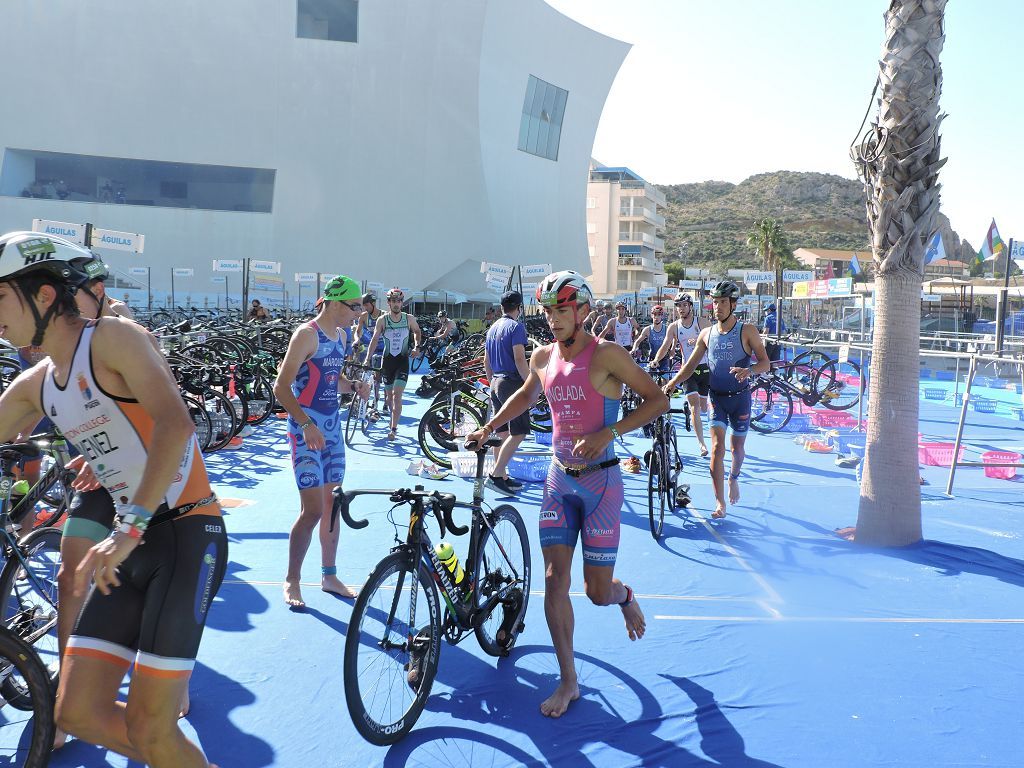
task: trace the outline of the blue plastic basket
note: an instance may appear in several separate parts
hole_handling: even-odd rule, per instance
[[[552,443],[552,432],[535,432],[533,434],[533,439],[537,444],[550,446]]]
[[[812,430],[811,419],[809,414],[793,414],[790,420],[781,431],[799,433],[807,432]]]
[[[1007,382],[1007,389],[1013,390],[1018,394],[1024,394],[1024,385],[1019,382]]]
[[[992,414],[996,412],[998,401],[987,398],[978,397],[970,399],[976,413],[981,413]]]
[[[856,443],[850,445],[850,453],[862,459],[862,464],[865,455],[866,449],[866,443]]]
[[[514,478],[526,482],[541,482],[546,479],[551,462],[552,455],[550,451],[518,450],[508,464],[508,474]]]
[[[932,374],[932,370],[929,368],[923,367],[919,369],[919,379],[925,379],[930,378]]]
[[[943,401],[946,397],[946,388],[926,387],[923,389],[924,399],[934,401]]]
[[[1010,407],[1010,412],[1012,417],[1020,421],[1024,421],[1024,407]]]
[[[955,371],[938,370],[934,372],[934,378],[939,381],[955,381]]]
[[[836,436],[832,439],[837,452],[841,454],[854,453],[854,446],[860,447],[861,451],[860,455],[863,456],[863,450],[866,440],[866,434],[859,433],[841,434]]]
[[[975,376],[973,382],[973,386],[982,387],[990,387],[992,383],[991,377],[981,376]]]

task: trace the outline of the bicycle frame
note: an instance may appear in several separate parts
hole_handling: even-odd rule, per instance
[[[41,454],[50,454],[55,461],[19,501],[16,505],[9,507],[7,514],[12,521],[19,521],[28,515],[45,496],[47,491],[60,479],[70,458],[63,438],[51,440],[48,449],[40,449]],[[11,488],[1,492],[4,505],[10,505]],[[5,478],[9,478],[12,467],[5,464],[1,469]],[[64,490],[65,502],[70,505],[71,490],[65,486]],[[56,522],[56,515],[52,522]]]

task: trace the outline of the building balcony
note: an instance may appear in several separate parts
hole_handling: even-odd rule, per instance
[[[653,247],[656,252],[663,253],[665,249],[665,241],[661,238],[653,237]]]
[[[619,212],[620,218],[625,219],[643,221],[653,225],[658,228],[664,228],[666,222],[663,215],[656,213],[654,209],[650,207],[634,206],[621,206]]]
[[[651,234],[634,230],[633,232],[620,232],[619,237],[619,241],[625,243],[641,243],[646,246],[653,249],[658,238]]]
[[[667,202],[664,194],[648,183],[639,181],[622,181],[620,184],[620,195],[634,197],[639,196],[643,196],[648,198],[658,206],[665,206]]]
[[[653,273],[660,270],[660,264],[653,258],[647,256],[628,254],[618,256],[618,265],[620,269],[645,271]]]

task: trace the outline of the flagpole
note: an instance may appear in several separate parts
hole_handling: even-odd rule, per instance
[[[997,309],[996,346],[996,355],[1001,357],[1003,353],[1004,329],[1005,320],[1007,312],[1010,263],[1010,255],[1012,251],[1014,243],[1013,238],[1010,238],[1006,254],[1004,274],[1004,284],[1000,291]]]

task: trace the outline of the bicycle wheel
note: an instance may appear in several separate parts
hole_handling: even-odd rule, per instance
[[[421,354],[415,357],[412,357],[410,361],[411,370],[414,372],[418,372],[420,369],[425,359],[425,354],[421,352]]]
[[[370,574],[354,605],[344,647],[344,685],[347,708],[356,730],[371,744],[386,745],[399,741],[412,729],[428,698],[438,665],[442,627],[439,599],[428,569],[407,551],[397,551],[384,558]]]
[[[252,426],[260,425],[268,419],[277,405],[271,382],[262,376],[258,376],[244,388],[247,396],[248,412],[247,423]]]
[[[662,485],[662,490],[666,506],[671,513],[675,507],[676,479],[681,467],[676,442],[675,426],[670,422],[666,426],[664,437],[664,451],[663,455],[664,481]]]
[[[779,389],[767,380],[761,380],[751,387],[751,406],[750,427],[759,433],[768,434],[781,430],[789,421],[793,412],[793,399],[788,390]]]
[[[500,505],[486,516],[491,528],[484,528],[472,568],[476,605],[481,607],[495,594],[505,591],[505,597],[475,628],[476,637],[483,651],[492,656],[504,657],[508,655],[524,625],[523,620],[526,614],[530,594],[531,560],[529,540],[524,522],[516,509],[508,505]]]
[[[550,433],[553,427],[550,406],[545,398],[542,394],[537,402],[529,411],[531,432],[539,432]]]
[[[820,368],[831,360],[829,356],[822,352],[815,350],[806,350],[795,357],[790,365],[785,368],[784,377],[792,384],[809,392],[813,390],[813,384],[815,376]]]
[[[234,405],[228,397],[216,389],[206,388],[202,393],[202,398],[212,426],[210,446],[210,451],[216,451],[225,447],[240,430],[240,423]]]
[[[45,665],[50,669],[57,670],[59,655],[57,632],[57,577],[61,562],[60,553],[61,531],[51,528],[33,530],[17,543],[25,564],[15,556],[9,559],[0,573],[0,625],[34,647]],[[0,683],[0,696],[15,708],[27,711],[33,707],[28,690],[19,686],[17,679],[8,677]]]
[[[358,405],[360,398],[353,394],[348,404],[344,438],[346,446],[351,447],[353,444],[354,436],[359,426],[360,419],[359,416],[359,407]]]
[[[0,678],[25,691],[31,707],[23,711],[32,713],[20,717],[9,713],[4,713],[0,730],[0,754],[11,758],[12,762],[4,761],[4,765],[22,766],[26,768],[44,768],[48,765],[55,732],[54,707],[54,690],[50,682],[45,666],[31,646],[10,632],[0,629]]]
[[[661,444],[655,443],[651,451],[648,469],[648,498],[650,529],[655,540],[659,540],[663,529],[665,509],[665,494],[662,487],[665,482],[665,474],[663,464],[663,450]]]
[[[184,395],[182,397],[191,418],[195,426],[195,434],[201,449],[205,454],[210,448],[213,431],[210,415],[198,400],[190,396]]]
[[[454,409],[454,419],[451,414],[452,410],[448,402],[441,402],[430,407],[421,419],[418,429],[418,441],[422,451],[432,462],[446,468],[451,468],[451,462],[447,453],[460,450],[461,438],[465,435],[480,428],[486,417],[478,411],[460,402],[456,402]]]
[[[846,410],[851,408],[859,402],[863,383],[862,374],[858,365],[850,361],[841,364],[838,360],[831,360],[819,369],[814,379],[814,390],[819,393],[821,405],[832,410]]]

